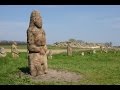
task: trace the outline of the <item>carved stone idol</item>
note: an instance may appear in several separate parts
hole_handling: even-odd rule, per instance
[[[13,58],[15,58],[19,57],[19,52],[17,48],[17,43],[15,42],[14,41],[11,47],[11,53]]]
[[[48,65],[47,64],[47,53],[46,55],[47,49],[46,40],[46,36],[45,32],[42,27],[42,19],[39,12],[35,10],[33,11],[32,12],[30,17],[30,21],[29,26],[27,30],[27,41],[28,57],[28,65],[30,70],[30,74],[33,76],[37,76],[42,74],[46,74],[47,72]]]
[[[72,47],[70,46],[70,42],[66,42],[68,43],[67,50],[67,54],[68,56],[72,56]]]
[[[0,47],[0,57],[5,57],[7,55],[5,49],[2,47]]]

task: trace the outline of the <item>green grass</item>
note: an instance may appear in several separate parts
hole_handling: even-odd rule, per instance
[[[27,66],[27,57],[26,53],[20,53],[20,58],[16,59],[14,59],[12,58],[10,53],[8,53],[7,57],[3,58],[0,58],[0,85],[4,84],[5,85],[21,85],[19,84],[26,85],[65,85],[63,84],[72,85],[76,84],[81,85],[89,85],[93,84],[98,85],[119,85],[120,83],[120,52],[115,53],[117,54],[111,52],[107,53],[101,53],[97,52],[97,53],[93,55],[94,54],[88,54],[84,56],[81,56],[79,52],[75,52],[74,51],[73,56],[67,56],[66,53],[59,54],[53,55],[53,59],[48,61],[49,68],[56,69],[67,70],[69,71],[78,73],[82,75],[82,76],[81,80],[75,83],[71,82],[70,83],[68,82],[33,82],[29,77],[25,76],[19,77],[19,73],[21,68],[25,69]]]
[[[53,61],[49,62],[51,63],[50,66],[57,69],[67,69],[67,70],[76,72],[82,74],[83,78],[79,83],[80,84],[120,84],[120,64],[119,66],[120,60],[120,52],[116,54],[110,53],[103,53],[105,54],[98,53],[94,55],[90,54],[91,55],[82,56],[81,57],[79,53],[74,53],[73,56],[69,57],[71,56],[67,57],[65,53],[60,55],[55,55]],[[59,62],[59,64],[56,63]],[[59,58],[60,57],[62,58]]]

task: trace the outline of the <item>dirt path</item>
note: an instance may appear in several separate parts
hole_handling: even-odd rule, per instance
[[[19,49],[20,52],[27,52],[27,49]],[[6,52],[11,52],[11,49],[5,49]]]
[[[52,50],[53,54],[58,54],[64,52],[68,52],[65,50]],[[27,52],[27,49],[19,49],[20,52]],[[6,52],[11,52],[11,49],[6,49],[5,48]]]

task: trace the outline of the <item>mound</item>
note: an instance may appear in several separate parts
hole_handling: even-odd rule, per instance
[[[41,75],[34,77],[28,74],[27,76],[31,78],[33,82],[34,80],[35,82],[42,81],[55,81],[60,82],[58,81],[71,82],[77,82],[81,79],[81,75],[77,74],[73,72],[64,71],[60,70],[57,70],[49,69],[47,74]]]

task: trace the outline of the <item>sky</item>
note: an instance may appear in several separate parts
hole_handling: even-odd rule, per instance
[[[27,41],[27,36],[26,32],[28,28],[30,19],[30,15],[33,10],[37,10],[39,11],[42,18],[43,24],[43,29],[45,30],[46,34],[47,42],[48,44],[52,44],[56,42],[62,41],[66,41],[72,38],[78,40],[82,40],[88,42],[99,43],[112,42],[113,45],[120,45],[120,5],[0,5],[0,40],[4,40],[21,41]]]

